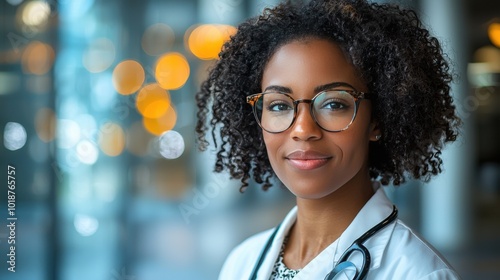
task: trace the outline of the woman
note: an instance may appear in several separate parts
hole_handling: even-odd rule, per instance
[[[455,141],[459,122],[449,93],[451,78],[448,65],[437,40],[423,27],[414,12],[389,5],[372,4],[361,0],[312,1],[304,6],[285,3],[241,24],[236,34],[225,44],[219,59],[197,97],[199,109],[197,131],[202,149],[208,145],[205,136],[209,128],[216,144],[215,130],[221,131],[215,168],[217,172],[228,170],[233,177],[241,179],[243,191],[251,177],[265,189],[269,188],[274,175],[295,195],[297,204],[278,227],[252,236],[231,252],[221,272],[220,279],[457,279],[458,275],[431,247],[396,217],[397,212],[379,185],[402,184],[407,176],[427,180],[441,171],[440,151],[444,143]]]

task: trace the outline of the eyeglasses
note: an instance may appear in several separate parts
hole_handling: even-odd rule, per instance
[[[266,131],[272,133],[279,133],[284,131],[291,127],[295,121],[297,114],[297,110],[298,104],[302,102],[310,104],[310,112],[317,125],[323,129],[330,132],[339,132],[347,129],[353,122],[357,114],[360,101],[367,98],[365,93],[352,90],[330,90],[320,92],[311,99],[302,99],[296,100],[286,93],[274,92],[269,92],[253,94],[246,97],[247,102],[252,106],[254,115],[260,127]]]

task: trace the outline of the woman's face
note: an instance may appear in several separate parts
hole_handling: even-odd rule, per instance
[[[375,136],[381,133],[370,120],[371,110],[371,105],[369,100],[362,100],[355,120],[348,129],[340,132],[328,132],[320,128],[315,122],[311,114],[307,103],[299,103],[296,120],[292,127],[283,132],[274,134],[263,131],[263,135],[269,159],[273,169],[278,177],[297,197],[309,199],[316,199],[328,196],[346,184],[358,182],[360,178],[365,180],[369,179],[367,166],[369,141],[375,141]],[[351,86],[334,87],[337,89],[346,89],[367,92],[367,88],[352,64],[348,61],[340,48],[335,44],[329,41],[317,39],[311,39],[291,42],[279,48],[271,58],[264,69],[261,88],[263,92],[278,88],[288,92],[295,99],[311,99],[318,93],[316,89],[332,83],[344,83]]]

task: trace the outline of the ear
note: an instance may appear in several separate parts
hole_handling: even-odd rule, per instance
[[[380,140],[382,136],[382,132],[379,125],[377,121],[372,120],[372,121],[369,126],[369,140],[372,141],[378,141]]]

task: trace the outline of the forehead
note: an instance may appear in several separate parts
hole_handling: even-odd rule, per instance
[[[366,91],[366,86],[363,82],[358,72],[344,53],[338,44],[322,39],[309,39],[305,40],[294,41],[281,46],[271,57],[264,69],[261,85],[263,91],[268,86],[274,85],[288,87],[293,91],[311,92],[315,88],[321,85],[336,82],[342,82],[350,84],[357,90],[362,91]]]

